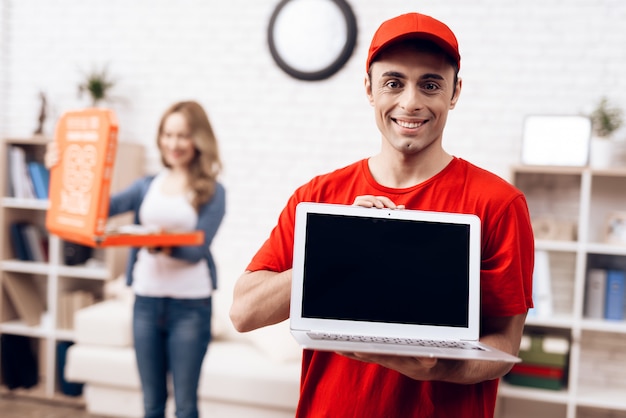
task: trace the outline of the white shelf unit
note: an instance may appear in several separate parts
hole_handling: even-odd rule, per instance
[[[14,254],[14,244],[9,232],[10,225],[15,222],[24,221],[35,224],[45,231],[45,216],[48,205],[48,200],[17,198],[10,196],[10,171],[6,168],[0,172],[0,227],[3,232],[0,241],[0,333],[30,337],[38,363],[39,382],[36,386],[26,389],[20,388],[12,390],[19,395],[73,403],[82,403],[82,397],[68,397],[61,393],[57,370],[56,347],[59,342],[72,342],[74,338],[73,330],[59,327],[59,301],[62,292],[81,290],[89,291],[98,299],[103,298],[105,281],[118,277],[125,270],[127,248],[94,249],[92,257],[95,262],[89,265],[65,265],[62,239],[53,235],[48,235],[48,258],[47,262],[21,261]],[[25,322],[8,294],[5,281],[9,275],[19,280],[28,280],[35,283],[34,287],[39,292],[37,296],[43,304],[45,313],[38,325],[29,325]],[[144,163],[143,146],[136,144],[119,142],[111,190],[120,190],[144,173]],[[46,144],[52,139],[38,138],[4,139],[0,147],[0,160],[4,167],[8,167],[9,149],[13,145],[23,148],[29,160],[43,161]],[[128,223],[132,221],[131,214],[115,219],[115,223]],[[4,381],[0,379],[0,394],[9,391]]]
[[[541,239],[544,234],[536,234],[536,249],[548,252],[553,311],[551,315],[528,317],[526,328],[568,336],[571,343],[567,386],[564,390],[535,389],[501,383],[499,391],[497,418],[519,418],[523,417],[544,418],[626,418],[626,322],[584,318],[586,276],[589,268],[614,268],[626,270],[626,244],[606,244],[606,226],[609,215],[616,211],[626,212],[626,167],[599,170],[587,167],[562,167],[516,166],[512,168],[512,181],[526,196],[533,222],[547,220],[553,225],[573,225],[571,238],[561,234],[549,240]]]

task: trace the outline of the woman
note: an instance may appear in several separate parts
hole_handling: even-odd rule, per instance
[[[222,168],[216,139],[206,113],[197,102],[185,101],[172,105],[162,116],[158,129],[157,142],[164,168],[155,176],[147,176],[136,181],[125,190],[111,196],[109,216],[133,211],[135,223],[180,231],[203,230],[205,238],[202,245],[195,246],[136,248],[130,250],[127,272],[127,281],[134,291],[133,326],[135,352],[143,393],[146,418],[164,417],[168,391],[168,375],[172,378],[177,418],[198,418],[197,395],[201,366],[211,338],[211,294],[217,284],[215,264],[210,249],[210,245],[220,225],[225,212],[225,189],[216,179]],[[51,146],[45,158],[49,166],[58,159],[58,151]]]
[[[179,230],[204,230],[205,242],[198,246],[131,249],[126,278],[136,294],[133,315],[134,344],[143,393],[146,418],[164,417],[167,394],[167,374],[171,372],[177,418],[198,417],[197,400],[198,383],[202,364],[211,336],[211,293],[216,287],[216,268],[209,248],[225,213],[225,189],[216,181],[221,168],[217,142],[206,113],[198,103],[188,101],[174,104],[163,115],[158,129],[157,142],[164,168],[159,174],[140,179],[124,191],[111,197],[109,215],[113,216],[131,210],[135,213],[135,223]]]

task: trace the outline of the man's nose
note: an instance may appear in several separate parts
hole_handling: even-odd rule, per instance
[[[401,102],[400,104],[403,109],[408,112],[414,112],[420,109],[423,105],[422,98],[417,87],[413,86],[409,86],[405,88],[401,97]]]

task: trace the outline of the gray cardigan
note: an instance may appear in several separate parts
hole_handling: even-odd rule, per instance
[[[181,259],[193,263],[205,258],[208,264],[213,288],[217,289],[217,277],[216,266],[210,250],[210,245],[217,232],[225,213],[225,188],[217,182],[213,197],[199,208],[198,221],[196,229],[204,231],[204,243],[197,246],[180,246],[172,247],[171,257]],[[134,223],[139,225],[139,209],[154,176],[147,176],[137,180],[126,189],[111,196],[109,210],[109,217],[130,211],[134,211]],[[126,272],[127,284],[131,286],[133,279],[132,273],[139,249],[131,246]]]

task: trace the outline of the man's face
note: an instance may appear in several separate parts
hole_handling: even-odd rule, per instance
[[[417,153],[435,144],[441,145],[442,135],[449,110],[454,108],[460,94],[461,80],[457,82],[456,91],[454,84],[455,75],[454,70],[444,55],[417,49],[406,44],[399,44],[384,51],[372,65],[370,70],[371,78],[366,76],[365,85],[369,101],[374,108],[377,125],[388,145],[407,156]]]

